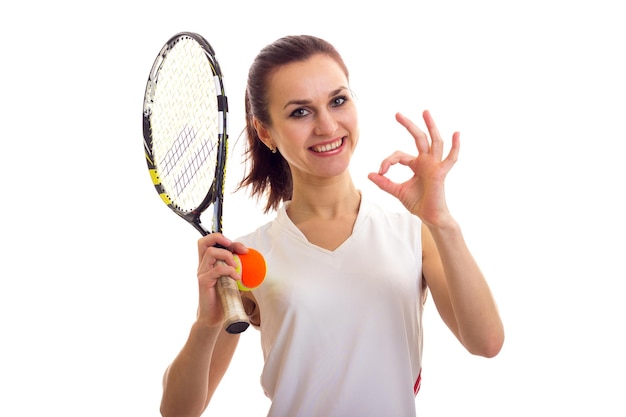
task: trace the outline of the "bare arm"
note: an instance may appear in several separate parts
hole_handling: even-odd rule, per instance
[[[422,237],[423,243],[423,273],[438,311],[445,323],[469,352],[480,356],[493,357],[500,351],[504,340],[504,330],[498,311],[487,282],[467,247],[459,227],[455,222],[451,222],[448,226],[430,229],[423,225]]]
[[[221,326],[209,327],[196,321],[192,327],[187,341],[178,355],[165,372],[163,383],[163,392],[161,404],[161,413],[164,417],[175,416],[190,416],[198,417],[203,413],[230,363],[239,339],[239,335],[232,335],[225,332]]]
[[[163,417],[198,417],[203,413],[230,363],[239,340],[239,335],[233,335],[224,331],[222,326],[224,318],[221,305],[215,289],[215,283],[220,276],[229,276],[239,280],[232,254],[229,250],[216,248],[216,243],[240,253],[245,253],[246,249],[240,244],[234,244],[219,234],[215,233],[199,239],[198,244],[199,265],[198,270],[199,302],[197,319],[192,326],[186,343],[166,371],[163,380],[163,392],[160,410]],[[218,259],[225,263],[215,263]]]
[[[370,174],[369,178],[382,189],[398,198],[407,209],[422,220],[423,262],[423,274],[442,319],[469,352],[488,357],[495,356],[501,349],[504,339],[503,326],[494,300],[483,276],[465,242],[459,226],[448,211],[444,188],[445,177],[457,161],[460,147],[460,133],[454,132],[449,154],[443,158],[443,141],[430,113],[426,110],[423,115],[430,137],[407,118],[400,114],[395,117],[413,136],[418,152],[417,156],[396,152],[382,161],[379,172]],[[388,169],[397,163],[412,169],[413,176],[403,183],[396,183],[385,177]]]

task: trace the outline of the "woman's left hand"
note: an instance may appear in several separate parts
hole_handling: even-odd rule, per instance
[[[413,122],[401,114],[396,114],[396,120],[408,130],[415,140],[418,155],[414,156],[398,151],[383,160],[378,173],[370,173],[367,177],[381,189],[398,198],[405,207],[412,213],[416,215],[428,226],[438,226],[451,219],[446,203],[444,189],[444,184],[446,176],[457,160],[460,146],[460,135],[458,131],[453,134],[451,148],[447,156],[443,160],[443,141],[430,112],[426,110],[422,114],[431,138],[416,126]],[[396,183],[385,177],[390,167],[396,164],[407,166],[414,172],[413,177],[402,183]]]

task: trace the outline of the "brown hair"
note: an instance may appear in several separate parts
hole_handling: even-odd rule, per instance
[[[304,61],[317,54],[324,54],[335,60],[341,67],[348,78],[348,70],[342,58],[336,49],[326,41],[310,35],[295,35],[281,38],[263,48],[255,59],[249,71],[245,99],[247,147],[245,153],[245,159],[249,164],[249,170],[239,185],[238,189],[251,185],[251,196],[258,199],[267,194],[267,201],[264,211],[277,210],[281,202],[292,199],[293,186],[290,167],[286,161],[279,152],[273,153],[261,142],[253,123],[253,116],[267,127],[271,127],[271,120],[268,109],[268,81],[271,74],[280,67],[291,63]]]

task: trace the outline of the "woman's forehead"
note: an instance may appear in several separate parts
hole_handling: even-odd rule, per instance
[[[327,95],[331,92],[343,88],[348,88],[348,81],[343,69],[333,58],[326,55],[318,54],[304,61],[293,62],[282,66],[276,69],[269,78],[268,92],[271,98],[289,100],[309,100],[320,94]]]

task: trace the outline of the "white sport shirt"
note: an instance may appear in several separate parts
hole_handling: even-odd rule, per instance
[[[265,362],[260,381],[265,392],[272,401],[269,417],[415,417],[415,395],[419,389],[422,351],[422,273],[421,224],[418,218],[408,213],[394,213],[386,211],[363,198],[352,235],[336,250],[329,251],[311,244],[289,218],[286,212],[287,202],[278,211],[276,219],[240,239],[243,243],[260,251],[265,257],[268,268],[265,282],[253,292],[261,312],[261,341]]]

